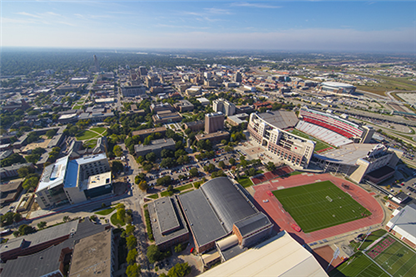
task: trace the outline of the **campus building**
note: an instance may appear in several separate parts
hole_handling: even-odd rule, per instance
[[[134,148],[136,157],[140,156],[144,156],[143,157],[147,154],[151,152],[153,152],[158,156],[160,156],[162,150],[166,149],[175,150],[175,141],[171,138],[167,138],[169,139],[159,139],[151,141],[149,145],[142,145],[144,144],[135,145]]]
[[[222,98],[221,98],[213,101],[213,110],[216,112],[221,112],[225,114],[226,116],[230,116],[234,115],[236,111],[236,105]]]
[[[36,190],[36,200],[40,207],[43,209],[59,206],[66,204],[77,204],[102,195],[108,194],[113,192],[112,180],[110,168],[106,154],[102,154],[92,155],[73,160],[70,160],[68,156],[59,159],[53,164],[46,167],[41,176],[40,181]]]
[[[416,248],[416,229],[414,225],[414,220],[416,217],[416,204],[412,203],[402,208],[400,208],[394,211],[392,216],[394,216],[386,225],[386,229],[391,231],[394,235],[402,240],[413,248]]]
[[[225,118],[223,113],[222,112],[218,112],[216,113],[210,113],[205,115],[205,133],[208,134],[216,132],[224,129],[224,120]]]
[[[200,189],[178,196],[179,203],[193,238],[195,244],[195,248],[200,254],[216,247],[216,243],[232,234],[231,243],[226,243],[229,247],[222,248],[224,251],[233,248],[236,252],[240,252],[244,248],[257,243],[270,235],[273,226],[267,217],[258,210],[244,193],[241,187],[225,177],[220,177],[211,180],[202,185]],[[228,251],[225,256],[232,255],[232,251]]]
[[[326,92],[326,93],[345,94],[350,94],[355,93],[356,87],[352,85],[344,83],[336,82],[324,82],[317,86],[319,91]]]
[[[285,129],[291,128],[296,125],[297,121],[296,115],[294,113],[281,111],[283,112],[270,112],[259,114],[253,112],[250,116],[250,120],[247,128],[250,133],[252,140],[267,148],[269,154],[293,166],[301,168],[307,168],[314,152],[315,143],[312,141],[295,135],[284,130]]]

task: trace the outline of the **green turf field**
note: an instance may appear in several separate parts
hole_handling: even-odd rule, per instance
[[[305,233],[309,233],[315,231],[323,229],[362,218],[366,215],[371,215],[371,213],[357,202],[349,195],[329,181],[325,181],[297,187],[273,191],[273,193],[282,205],[284,209],[288,212]]]
[[[355,251],[359,250],[356,248],[360,247],[360,251],[361,250],[365,249],[379,238],[383,236],[387,231],[383,229],[378,229],[380,230],[372,231],[371,233],[366,239],[364,242],[358,242],[352,241],[350,244],[350,245]]]
[[[367,255],[373,249],[382,244],[384,240],[393,239],[394,241],[391,245],[386,248],[377,256],[373,260],[393,276],[396,277],[412,277],[416,276],[416,253],[411,249],[403,243],[399,241],[394,237],[389,235],[386,239],[382,240],[376,245],[367,252]]]
[[[314,148],[315,153],[317,151],[331,147],[335,148],[329,144],[326,143],[307,134],[298,130],[294,129],[291,131],[289,131],[295,135],[308,139],[309,139],[316,142],[315,149]]]
[[[360,252],[351,257],[350,259],[339,266],[330,272],[329,273],[329,277],[342,277],[346,276],[351,277],[390,277],[385,272],[362,253]]]

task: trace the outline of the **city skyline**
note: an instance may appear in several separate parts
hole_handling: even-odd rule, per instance
[[[2,27],[2,46],[38,47],[93,48],[152,48],[231,49],[241,50],[256,49],[264,50],[327,51],[360,51],[413,52],[416,46],[416,17],[414,12],[416,3],[412,1],[375,1],[371,2],[361,1],[354,2],[338,1],[251,1],[247,2],[235,1],[209,1],[205,2],[185,1],[127,1],[119,2],[102,0],[85,2],[73,1],[9,1],[3,1],[1,21]]]

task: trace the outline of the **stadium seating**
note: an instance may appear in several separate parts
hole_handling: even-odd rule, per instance
[[[352,143],[352,141],[336,132],[318,125],[313,124],[303,121],[299,121],[296,127],[294,128],[323,141],[327,143],[336,147]]]

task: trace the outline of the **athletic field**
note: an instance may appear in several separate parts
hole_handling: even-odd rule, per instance
[[[295,135],[311,140],[316,142],[316,144],[314,150],[315,152],[318,151],[329,148],[334,147],[329,144],[325,142],[307,134],[299,130],[295,129],[289,131]]]
[[[336,186],[330,181],[325,181],[296,187],[273,191],[273,193],[282,205],[284,210],[289,213],[299,226],[302,228],[303,232],[308,233],[359,219],[372,214],[357,202],[349,195]]]
[[[409,247],[392,236],[388,235],[368,251],[365,253],[372,259],[385,270],[393,276],[402,277],[412,277],[416,276],[416,253]]]
[[[366,277],[379,276],[386,277],[390,276],[397,277],[412,277],[416,276],[416,253],[410,248],[403,243],[399,241],[391,235],[387,235],[365,253],[361,251],[352,256],[349,260],[330,272],[330,277],[342,277],[346,276],[355,277]]]

